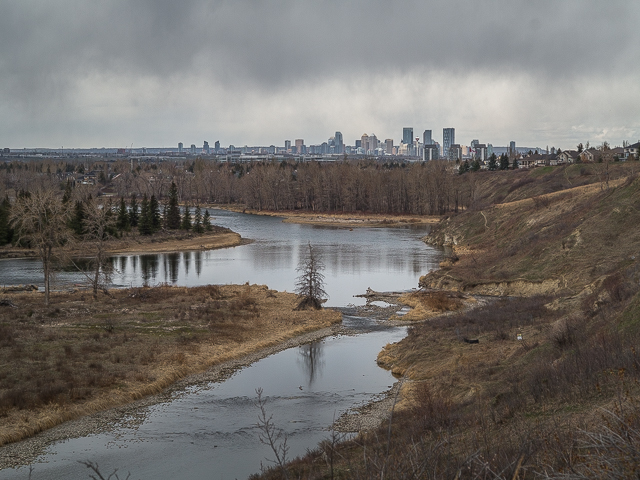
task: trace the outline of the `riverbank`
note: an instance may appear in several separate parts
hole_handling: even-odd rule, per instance
[[[250,242],[250,240],[244,239],[238,234],[222,227],[214,227],[214,231],[200,234],[182,231],[164,231],[148,236],[140,235],[136,233],[125,233],[121,238],[111,238],[105,242],[104,247],[108,254],[150,254],[219,249],[237,246]],[[33,249],[22,248],[8,245],[0,248],[0,258],[14,258],[37,257],[37,252]],[[94,247],[80,242],[69,245],[59,251],[65,256],[74,257],[90,256]]]
[[[275,211],[257,210],[246,208],[240,205],[210,205],[209,208],[218,208],[235,212],[249,214],[279,217],[283,217],[284,223],[293,223],[330,226],[336,226],[345,228],[366,227],[395,227],[417,225],[430,225],[439,222],[440,217],[436,216],[404,215],[395,215],[333,212],[327,213],[318,213],[306,211]]]
[[[166,394],[181,388],[176,382],[189,376],[216,368],[200,377],[206,382],[227,374],[231,364],[243,365],[253,362],[252,358],[285,348],[291,339],[304,343],[328,334],[341,319],[341,313],[333,310],[295,312],[297,295],[274,291],[259,285],[227,285],[186,288],[167,286],[116,290],[94,302],[87,291],[52,294],[50,306],[44,306],[39,292],[21,292],[2,296],[10,302],[0,308],[0,326],[2,330],[0,406],[0,445],[16,442],[74,419],[95,415],[88,424],[108,426],[120,418],[131,402],[157,394],[170,387]],[[0,468],[26,463],[31,457],[15,453],[15,448],[24,448],[33,452],[70,431],[85,432],[85,427],[70,427],[60,426],[61,434],[44,434],[49,440],[34,440],[33,447],[4,446],[0,452]],[[115,407],[122,409],[111,414],[100,413]]]

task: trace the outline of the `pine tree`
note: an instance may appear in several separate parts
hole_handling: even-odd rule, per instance
[[[149,201],[149,213],[152,229],[152,233],[161,230],[161,219],[159,207],[159,204],[154,194],[152,194]]]
[[[512,167],[514,170],[519,168],[519,164],[517,158],[514,158],[513,160]]]
[[[134,193],[131,197],[130,205],[129,214],[130,225],[137,228],[139,219],[139,210],[137,202],[136,196]]]
[[[167,228],[172,229],[179,229],[181,225],[181,221],[179,208],[178,203],[178,195],[176,183],[172,182],[169,191],[169,201],[166,219]]]
[[[463,174],[469,171],[470,170],[470,166],[468,160],[466,160],[462,163],[461,163],[458,170],[459,174]]]
[[[212,227],[210,215],[208,210],[205,210],[205,212],[203,216],[203,227],[206,232],[212,231]]]
[[[480,170],[480,161],[477,159],[473,161],[470,166],[470,171],[471,171],[475,172]]]
[[[500,157],[500,170],[508,170],[509,166],[509,160],[507,155],[506,154],[502,154]]]
[[[116,225],[118,230],[122,232],[130,230],[130,221],[128,212],[124,197],[121,197],[119,206],[118,211],[117,221]]]
[[[71,200],[72,196],[72,189],[71,182],[69,179],[66,184],[64,195],[63,194],[62,200],[63,204],[66,204]]]
[[[488,164],[488,170],[493,171],[497,170],[498,168],[497,158],[494,152],[490,157]]]
[[[13,235],[13,231],[10,226],[10,221],[9,221],[11,210],[11,204],[7,195],[3,200],[0,204],[0,245],[4,245],[10,243],[12,240]]]
[[[199,234],[204,232],[203,221],[201,210],[198,204],[195,209],[194,215],[193,230],[195,233],[199,233]]]
[[[153,232],[153,227],[151,215],[149,202],[145,193],[143,196],[141,203],[140,214],[138,224],[138,230],[141,235],[151,235]]]
[[[308,249],[308,254],[300,260],[297,270],[300,274],[296,280],[295,291],[301,300],[295,310],[302,310],[311,308],[316,309],[320,309],[322,305],[322,300],[327,298],[328,294],[325,290],[325,278],[321,271],[325,268],[323,263],[312,247],[309,242]]]
[[[83,203],[80,201],[76,201],[73,212],[68,222],[68,226],[75,234],[79,236],[84,233],[84,218],[85,216]]]
[[[191,216],[190,217],[189,207],[185,205],[184,213],[182,219],[181,225],[181,229],[189,231],[192,227]]]

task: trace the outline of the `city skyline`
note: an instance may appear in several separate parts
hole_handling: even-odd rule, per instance
[[[515,138],[519,144],[573,148],[579,143],[596,145],[606,141],[615,145],[640,139],[640,30],[636,25],[640,10],[638,2],[563,1],[511,2],[494,0],[481,3],[409,0],[402,4],[371,0],[364,10],[356,0],[318,2],[282,0],[275,4],[269,2],[185,0],[181,3],[115,0],[88,5],[78,0],[5,2],[0,9],[0,147],[21,148],[168,146],[214,138],[226,144],[268,145],[285,138],[304,138],[310,145],[326,142],[326,132],[341,131],[348,143],[374,131],[379,139],[400,139],[397,131],[410,124],[419,138],[425,128],[435,131],[454,124],[458,139],[491,139],[494,144],[506,145]],[[430,18],[428,31],[424,29],[424,18]]]

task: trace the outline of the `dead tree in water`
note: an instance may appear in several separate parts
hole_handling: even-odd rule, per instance
[[[317,254],[309,243],[307,256],[300,260],[297,270],[301,274],[296,278],[295,291],[300,296],[300,301],[295,310],[318,309],[322,309],[322,302],[329,296],[324,288],[325,284],[324,277],[322,271],[325,267]]]

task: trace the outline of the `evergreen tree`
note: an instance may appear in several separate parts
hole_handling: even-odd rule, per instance
[[[141,235],[151,235],[153,232],[153,226],[149,202],[145,193],[143,196],[140,206],[140,214],[138,224],[138,229]]]
[[[152,229],[152,233],[161,230],[161,217],[159,208],[159,204],[154,194],[152,194],[149,201],[149,214],[151,222]]]
[[[83,203],[80,201],[76,201],[73,212],[69,220],[68,225],[71,230],[78,236],[82,235],[84,232],[84,221],[85,215]]]
[[[508,170],[509,166],[509,160],[507,155],[506,154],[502,154],[500,157],[500,170]]]
[[[168,208],[166,216],[166,220],[167,228],[172,229],[179,229],[181,225],[181,220],[179,208],[178,203],[178,193],[176,184],[172,181],[169,191],[169,201]]]
[[[182,217],[181,228],[188,231],[192,228],[191,215],[190,217],[189,207],[185,205],[184,213]]]
[[[208,232],[212,230],[212,227],[210,215],[208,210],[205,210],[205,212],[203,216],[203,220],[202,224],[205,231]]]
[[[139,219],[139,208],[137,202],[136,196],[134,193],[131,197],[129,213],[129,219],[131,227],[137,227]]]
[[[7,195],[0,204],[0,245],[4,245],[10,243],[13,237],[13,231],[10,225],[10,220],[11,204]]]
[[[469,171],[470,169],[470,165],[467,159],[462,163],[461,163],[458,170],[459,174],[463,174]]]
[[[497,158],[494,152],[492,154],[489,159],[488,166],[488,170],[493,171],[497,170],[498,168]]]
[[[204,232],[203,221],[202,212],[201,214],[201,209],[198,204],[195,209],[194,215],[193,230],[195,233],[199,233],[199,234]]]
[[[478,158],[471,163],[470,170],[471,171],[475,172],[480,170],[480,162]]]
[[[68,180],[65,187],[65,191],[63,196],[62,199],[63,204],[66,204],[71,200],[72,196],[72,189],[71,182],[72,181]]]
[[[118,212],[116,225],[118,230],[122,232],[130,230],[130,221],[128,212],[124,197],[121,197]]]
[[[514,170],[519,168],[519,164],[517,158],[514,158],[513,160],[512,167]]]

